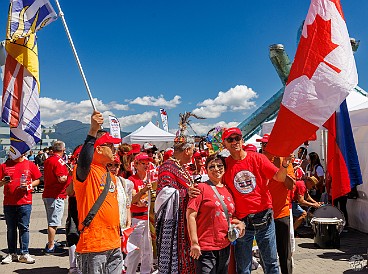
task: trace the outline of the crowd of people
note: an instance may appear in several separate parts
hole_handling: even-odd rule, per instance
[[[42,195],[47,218],[47,238],[44,254],[62,254],[67,250],[55,240],[57,228],[66,225],[62,222],[65,200],[68,199],[66,230],[66,241],[69,248],[70,273],[168,273],[250,273],[252,269],[252,250],[255,240],[260,252],[260,263],[265,273],[293,273],[290,225],[296,231],[305,219],[307,207],[319,208],[325,189],[325,173],[316,152],[307,153],[305,146],[300,148],[297,156],[277,157],[267,153],[268,133],[259,139],[261,150],[252,144],[245,145],[239,128],[227,128],[222,131],[222,144],[227,153],[212,153],[197,146],[194,138],[183,132],[177,134],[172,148],[160,151],[153,144],[122,144],[121,140],[100,129],[103,122],[102,114],[96,111],[91,115],[91,125],[84,144],[77,147],[70,158],[65,158],[65,143],[57,140],[49,150],[28,158],[24,155],[14,160],[8,159],[0,168],[0,186],[4,186],[4,212],[7,228],[8,255],[2,260],[3,265],[16,261],[30,264],[35,262],[28,249],[30,236],[29,229],[32,207],[32,193],[39,184],[43,173],[44,188]],[[17,233],[19,233],[20,248],[17,252]],[[235,261],[234,267],[230,261]]]

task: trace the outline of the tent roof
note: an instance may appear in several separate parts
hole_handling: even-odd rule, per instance
[[[153,144],[157,143],[158,142],[172,142],[176,136],[173,134],[165,131],[161,129],[156,126],[150,121],[147,125],[133,132],[127,136],[123,138],[123,142],[132,143],[140,143],[149,142]]]

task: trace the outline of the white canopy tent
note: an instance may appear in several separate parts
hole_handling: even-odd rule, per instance
[[[347,98],[347,102],[356,148],[358,153],[358,157],[363,178],[363,184],[357,187],[359,194],[359,198],[355,200],[349,199],[347,205],[348,209],[349,221],[350,226],[363,232],[368,233],[368,167],[368,97],[363,95],[358,92],[351,92]],[[327,141],[325,129],[322,128],[317,131],[317,140],[309,142],[308,152],[316,152],[320,155],[322,164],[324,164],[325,144]],[[272,120],[273,121],[265,122],[262,126],[262,134],[271,132],[276,119]]]
[[[135,143],[143,145],[144,143],[148,142],[156,146],[160,150],[162,150],[172,146],[174,141],[175,135],[171,133],[165,131],[156,126],[150,121],[147,125],[136,130],[130,134],[123,138],[123,143],[127,143],[130,144]]]
[[[257,142],[256,139],[261,139],[262,137],[257,134],[254,134],[253,136],[246,140],[245,141],[244,143],[247,144],[252,144],[256,146],[257,148],[258,151],[261,147],[260,142]]]

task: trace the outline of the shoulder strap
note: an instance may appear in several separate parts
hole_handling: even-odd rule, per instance
[[[92,207],[89,211],[87,215],[82,223],[83,227],[81,231],[80,232],[81,234],[84,230],[84,229],[90,225],[93,219],[97,213],[105,199],[108,193],[110,187],[111,179],[110,172],[107,172],[106,181],[104,188],[102,192]]]
[[[218,198],[223,208],[224,212],[226,216],[227,221],[230,228],[230,220],[227,207],[218,191],[215,185],[214,185],[209,179],[206,183],[211,186],[211,187]]]

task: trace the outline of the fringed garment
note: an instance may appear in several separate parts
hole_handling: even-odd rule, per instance
[[[194,259],[190,255],[190,242],[187,230],[186,217],[186,211],[188,202],[187,189],[191,183],[191,177],[185,169],[181,167],[176,160],[171,158],[162,164],[159,170],[156,203],[155,207],[156,217],[157,248],[158,256],[158,272],[163,274],[168,273],[193,274],[195,273]]]

